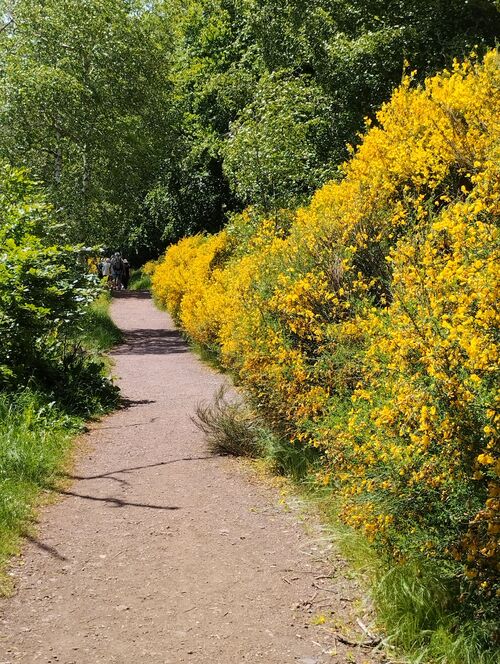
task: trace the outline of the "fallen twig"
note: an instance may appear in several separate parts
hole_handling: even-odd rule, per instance
[[[182,613],[186,613],[191,611],[197,608],[197,606],[194,606],[190,608],[183,611]]]
[[[359,626],[366,635],[370,638],[373,645],[377,645],[381,642],[381,638],[373,634],[362,621],[358,618],[356,618],[356,621]]]
[[[334,638],[344,644],[354,647],[367,648],[374,647],[380,643],[380,638],[377,642],[372,641],[374,640],[362,642],[355,641],[348,638],[339,633],[335,633]]]

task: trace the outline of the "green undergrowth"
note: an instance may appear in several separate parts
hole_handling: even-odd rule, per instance
[[[33,533],[36,515],[34,509],[41,496],[41,492],[53,485],[63,464],[68,457],[72,439],[83,427],[83,419],[66,413],[44,394],[28,389],[16,394],[0,395],[0,591],[6,592],[10,588],[4,571],[11,555],[18,553],[22,536]]]
[[[202,361],[213,369],[220,372],[224,371],[220,361],[219,355],[213,350],[206,346],[193,341],[189,337],[183,333],[182,329],[178,328],[183,337],[193,352],[199,356]]]
[[[414,664],[496,664],[499,660],[498,644],[491,641],[494,624],[485,620],[478,621],[472,612],[468,615],[455,599],[460,595],[459,579],[442,562],[425,560],[406,562],[383,557],[369,542],[363,534],[343,524],[339,517],[339,507],[334,488],[319,486],[311,475],[305,475],[299,484],[300,492],[320,515],[327,532],[371,596],[377,614],[379,631],[384,635],[384,643],[389,653],[402,656],[402,661]]]
[[[122,332],[114,323],[109,315],[109,306],[111,299],[110,293],[103,293],[92,305],[89,309],[83,322],[78,331],[77,336],[87,350],[98,354],[108,350],[121,342],[123,338]]]
[[[150,290],[151,286],[151,279],[149,275],[144,273],[140,268],[136,270],[132,270],[128,287],[129,290],[136,291],[141,291]]]
[[[102,293],[88,308],[76,326],[72,329],[64,340],[62,352],[58,356],[41,359],[29,383],[30,387],[43,394],[69,415],[90,419],[108,412],[117,405],[119,397],[117,388],[110,381],[110,360],[103,354],[122,341],[122,333],[113,322],[108,312],[111,299],[110,293]]]
[[[102,352],[110,348],[121,340],[121,334],[108,315],[109,296],[103,295],[91,305],[67,344],[64,357],[57,362],[38,368],[39,372],[25,387],[0,392],[0,595],[10,591],[9,577],[6,573],[11,556],[18,554],[23,536],[34,537],[36,528],[36,509],[44,499],[56,494],[65,475],[63,470],[69,465],[75,436],[84,430],[85,421],[99,416],[113,409],[118,404],[118,391],[110,382],[106,375],[110,368],[101,356]],[[46,370],[41,378],[41,369]]]
[[[212,404],[201,404],[197,411],[197,424],[205,434],[209,450],[213,453],[254,458],[269,472],[289,478],[294,488],[321,519],[326,532],[349,563],[360,583],[371,596],[377,615],[377,626],[389,654],[399,661],[414,664],[496,664],[499,660],[498,642],[491,641],[491,634],[496,632],[492,622],[467,613],[457,600],[463,592],[456,577],[442,562],[426,560],[407,562],[386,558],[372,546],[365,536],[342,523],[335,487],[323,485],[320,480],[321,458],[319,452],[290,443],[285,436],[272,430],[243,399],[230,398],[222,391],[218,391]]]

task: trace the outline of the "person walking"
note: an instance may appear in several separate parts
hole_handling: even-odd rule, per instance
[[[102,278],[105,285],[109,285],[109,280],[111,267],[110,264],[110,259],[109,257],[105,257],[102,261],[101,266]]]
[[[130,265],[127,259],[123,257],[123,269],[122,284],[124,289],[127,289],[128,287],[129,282],[130,278]]]
[[[121,290],[123,286],[122,281],[124,269],[123,261],[121,257],[120,252],[116,252],[111,259],[110,265],[111,269],[111,275],[112,287],[117,290]]]

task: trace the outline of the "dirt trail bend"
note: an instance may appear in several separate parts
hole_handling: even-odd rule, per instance
[[[44,510],[38,537],[27,546],[24,557],[14,570],[18,592],[0,604],[0,663],[119,664],[194,664],[287,663],[315,664],[375,661],[369,651],[334,643],[330,629],[312,624],[315,614],[333,611],[341,632],[346,630],[346,609],[355,598],[349,582],[326,579],[322,548],[290,512],[281,507],[276,492],[253,481],[231,460],[209,456],[190,418],[199,400],[210,399],[224,378],[202,365],[187,347],[167,315],[155,309],[146,293],[131,293],[113,300],[112,313],[117,324],[125,331],[125,343],[114,352],[115,370],[127,406],[102,421],[89,433],[71,485],[60,502]]]

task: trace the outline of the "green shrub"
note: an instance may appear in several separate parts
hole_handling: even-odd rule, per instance
[[[86,251],[81,247],[62,244],[54,240],[65,236],[57,225],[51,209],[45,202],[35,183],[30,180],[24,171],[5,165],[0,167],[0,334],[2,341],[0,348],[0,385],[25,383],[32,376],[40,363],[64,356],[70,331],[83,316],[86,308],[98,293],[97,279],[87,271]]]

